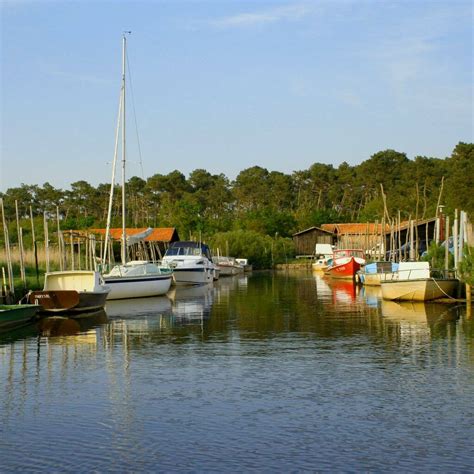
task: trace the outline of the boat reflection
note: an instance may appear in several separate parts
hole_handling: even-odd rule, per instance
[[[381,300],[381,312],[384,320],[390,324],[396,324],[402,337],[409,338],[423,334],[428,338],[435,336],[440,336],[445,337],[450,331],[451,323],[455,323],[460,317],[460,307],[456,306],[436,303],[412,302],[397,302],[385,300]]]
[[[382,299],[381,286],[368,286],[366,285],[361,288],[361,293],[364,299],[366,304],[370,307],[375,308],[379,306]]]
[[[435,303],[413,302],[397,302],[386,300],[381,300],[381,306],[382,316],[388,320],[402,322],[407,322],[415,324],[426,324],[430,323],[455,321],[459,316],[457,308],[449,305]]]
[[[172,302],[172,306],[171,310],[173,315],[176,320],[190,321],[197,320],[209,319],[214,297],[214,287],[212,283],[203,285],[190,287],[173,287],[168,294]]]
[[[134,318],[138,316],[152,316],[171,312],[171,302],[168,296],[159,296],[157,297],[139,298],[107,301],[105,309],[109,318]]]
[[[106,323],[108,322],[107,313],[103,310],[98,310],[100,311],[86,313],[83,318],[78,318],[76,314],[74,318],[59,316],[46,317],[40,320],[37,325],[38,330],[40,335],[44,337],[52,338],[64,336],[82,336],[86,333],[90,332],[91,329]]]
[[[359,287],[351,280],[344,280],[340,279],[326,278],[327,283],[332,292],[334,304],[341,303],[346,304],[355,302],[358,292]]]

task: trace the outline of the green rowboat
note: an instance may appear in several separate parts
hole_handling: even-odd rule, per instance
[[[0,305],[0,332],[4,332],[22,326],[26,325],[36,320],[37,312],[41,309],[39,305],[22,304],[17,305]]]

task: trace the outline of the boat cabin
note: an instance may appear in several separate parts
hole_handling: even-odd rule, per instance
[[[165,257],[174,256],[204,256],[210,260],[211,260],[211,253],[208,245],[202,243],[191,241],[181,241],[177,242],[173,242],[165,253]]]
[[[338,258],[347,257],[352,257],[350,256],[357,257],[363,259],[365,259],[365,255],[363,250],[361,249],[336,249],[338,250],[334,250],[334,259]]]

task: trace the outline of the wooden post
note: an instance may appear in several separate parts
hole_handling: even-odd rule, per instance
[[[458,271],[458,266],[459,262],[458,253],[459,246],[458,245],[458,211],[456,208],[455,210],[454,225],[453,230],[454,250],[454,264],[456,272]]]
[[[426,246],[428,250],[429,244],[429,224],[427,220],[425,227],[425,234]]]
[[[71,270],[75,271],[75,262],[74,255],[73,238],[73,234],[71,229],[70,231],[70,245],[71,263]]]
[[[48,224],[46,212],[43,213],[44,229],[44,239],[46,268],[46,272],[49,272],[50,270],[49,248],[49,241]]]
[[[449,269],[449,247],[450,227],[450,220],[449,215],[446,215],[446,227],[445,234],[446,238],[445,243],[445,268],[446,274]]]
[[[63,258],[61,242],[61,238],[60,233],[61,235],[60,227],[59,212],[59,208],[60,207],[56,206],[57,226],[57,236],[58,248],[60,264],[60,270],[63,271]]]
[[[6,279],[5,269],[6,268],[2,267],[2,302],[6,304],[8,292],[8,287]]]
[[[17,233],[18,245],[20,261],[20,273],[21,279],[24,284],[25,288],[26,286],[26,280],[25,271],[24,260],[23,249],[21,243],[21,233],[19,217],[18,202],[19,201],[15,200],[16,221],[17,227]]]
[[[29,206],[30,214],[31,227],[32,235],[32,243],[33,251],[34,251],[36,247],[35,246],[36,239],[35,236],[34,219],[33,218],[32,207],[31,205]]]
[[[402,248],[401,239],[401,234],[400,230],[401,224],[401,214],[399,209],[398,211],[398,236],[397,234],[398,240],[398,261],[401,262],[402,260],[402,251],[401,246]]]
[[[465,213],[464,211],[460,211],[459,226],[459,234],[458,238],[459,238],[458,260],[460,262],[463,260],[464,248],[465,223]]]
[[[14,283],[12,263],[8,229],[6,222],[4,209],[3,198],[0,198],[0,205],[2,213],[2,218],[4,235],[5,249],[6,256],[8,277],[9,283],[9,289],[12,294],[14,294]],[[7,299],[9,296],[7,293]]]
[[[78,263],[78,270],[81,270],[81,240],[80,236],[77,237],[78,243],[78,259],[77,257]]]
[[[415,250],[414,227],[414,222],[410,217],[410,261],[415,261],[415,257],[416,253],[415,254],[416,248]]]
[[[23,234],[23,230],[21,226],[19,229],[19,243],[20,255],[24,256]],[[22,265],[21,277],[22,279],[24,289],[26,290],[27,286],[26,276],[25,267],[24,257],[23,256],[21,265]]]
[[[37,285],[39,288],[39,272],[38,255],[37,246],[37,242],[35,239],[34,243],[34,247],[35,265],[36,275]]]

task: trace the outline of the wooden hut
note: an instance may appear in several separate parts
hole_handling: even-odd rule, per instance
[[[326,244],[334,244],[334,234],[330,231],[317,227],[312,227],[293,234],[292,238],[295,244],[297,257],[313,257],[315,250],[315,246],[317,243]]]
[[[334,234],[336,238],[338,248],[344,248],[361,249],[370,254],[374,253],[383,253],[384,249],[384,236],[386,231],[390,231],[387,225],[385,231],[382,228],[382,224],[370,223],[334,223],[332,224],[323,224],[321,228]]]

